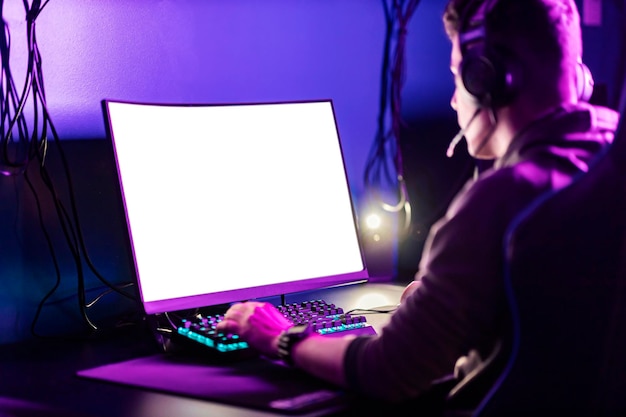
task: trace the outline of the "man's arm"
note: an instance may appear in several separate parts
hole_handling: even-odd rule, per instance
[[[217,325],[217,329],[224,332],[236,333],[249,343],[252,347],[270,358],[278,357],[278,342],[281,335],[291,324],[275,307],[268,303],[255,302],[235,303],[226,313],[223,321]],[[342,387],[346,387],[346,379],[344,373],[344,358],[347,348],[354,336],[332,337],[325,337],[317,334],[313,334],[294,345],[291,354],[292,359],[295,365],[315,376]]]
[[[345,353],[349,345],[355,336],[354,335],[338,337],[335,336],[329,337],[314,334],[300,342],[292,349],[292,357],[295,365],[300,368],[317,377],[342,387],[348,387],[345,376],[344,361]]]

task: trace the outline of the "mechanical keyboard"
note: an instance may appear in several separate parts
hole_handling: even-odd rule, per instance
[[[313,331],[323,335],[340,333],[369,327],[365,315],[354,315],[331,303],[321,300],[313,300],[299,303],[286,304],[277,306],[278,310],[295,325],[304,324],[309,324]],[[246,342],[241,340],[237,334],[227,334],[216,330],[216,326],[223,318],[223,314],[214,314],[208,315],[198,313],[181,319],[176,326],[175,332],[178,337],[188,341],[192,341],[201,346],[217,353],[228,354],[251,350]]]

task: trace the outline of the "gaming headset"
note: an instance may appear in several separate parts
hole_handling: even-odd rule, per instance
[[[498,0],[475,0],[469,4],[460,21],[459,39],[462,58],[460,69],[460,74],[464,87],[475,99],[479,107],[485,108],[498,108],[509,104],[513,99],[519,87],[520,75],[517,68],[509,57],[509,59],[490,45],[485,20],[486,16],[493,8]],[[577,87],[579,100],[588,101],[592,95],[594,82],[590,70],[580,59],[576,68],[577,76]]]

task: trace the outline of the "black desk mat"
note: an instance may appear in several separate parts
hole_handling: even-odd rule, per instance
[[[302,413],[320,408],[340,406],[346,397],[343,391],[335,388],[296,369],[261,358],[252,358],[232,363],[220,364],[204,362],[195,357],[169,354],[156,354],[154,355],[79,371],[77,375],[81,377],[115,383],[245,407],[288,414]]]

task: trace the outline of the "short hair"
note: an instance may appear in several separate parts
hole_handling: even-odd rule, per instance
[[[575,74],[575,67],[582,56],[582,45],[579,13],[574,0],[493,0],[490,9],[487,13],[484,23],[490,47],[506,52],[506,56],[511,56],[523,64],[529,60],[541,64],[540,68],[528,68],[524,69],[532,79],[544,78],[548,80],[557,80],[565,74]],[[467,13],[471,17],[485,0],[449,0],[443,15],[444,26],[449,38],[458,34]]]

